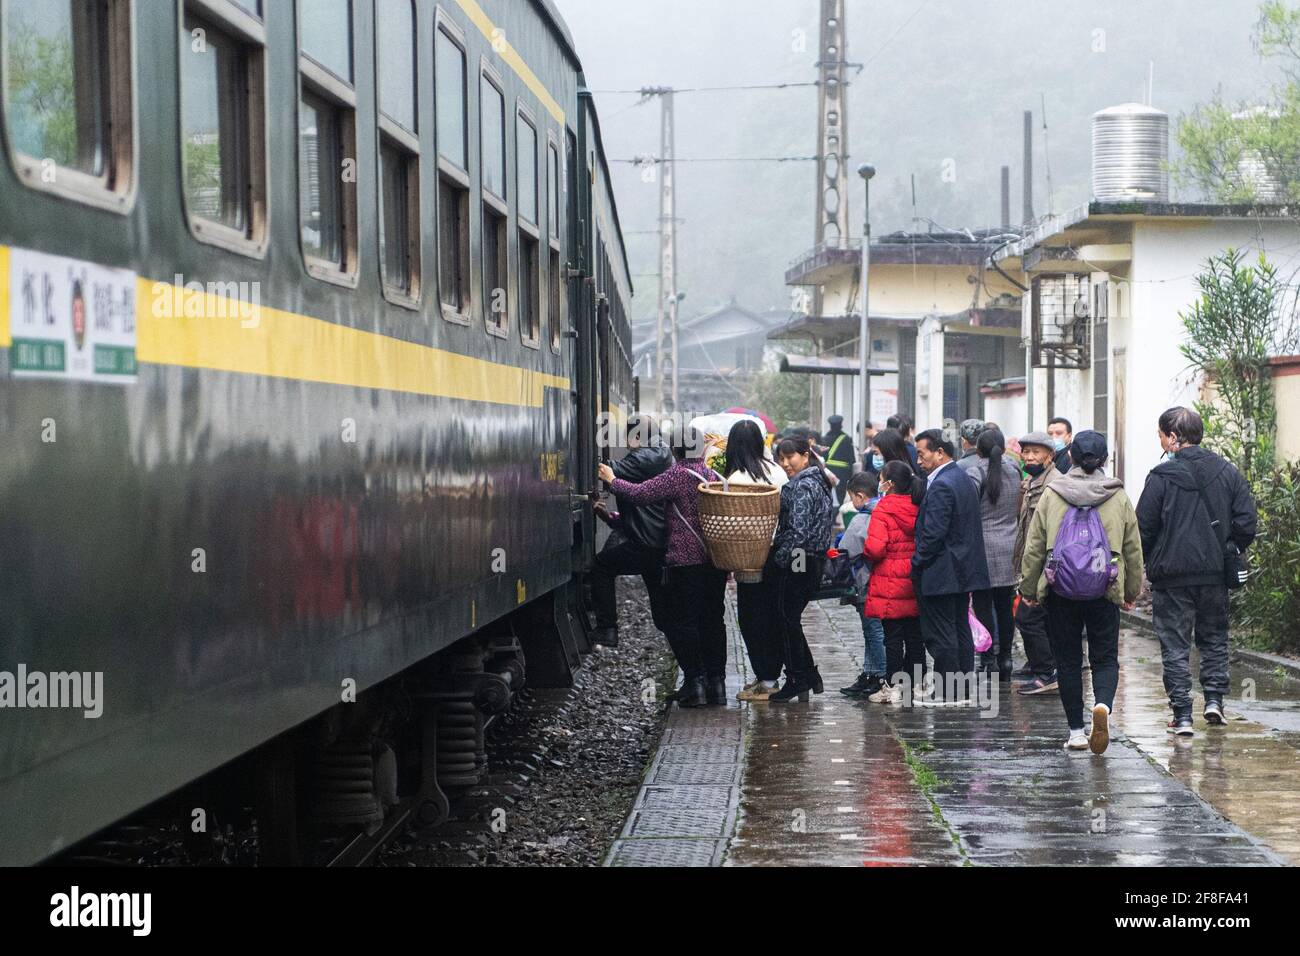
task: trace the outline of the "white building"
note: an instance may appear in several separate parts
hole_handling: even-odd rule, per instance
[[[1106,433],[1113,453],[1109,472],[1122,478],[1135,502],[1149,473],[1163,455],[1155,434],[1158,415],[1170,406],[1193,404],[1203,383],[1189,371],[1179,348],[1185,334],[1181,317],[1200,296],[1196,281],[1207,260],[1231,247],[1246,251],[1249,262],[1262,252],[1277,266],[1294,260],[1300,247],[1297,210],[1283,206],[1235,206],[1157,202],[1094,202],[1064,215],[1050,218],[1027,237],[995,254],[998,264],[1014,274],[1023,271],[1031,291],[1023,297],[1022,333],[1029,346],[1022,420],[995,419],[1009,434],[1045,427],[1050,416],[1069,418],[1076,432],[1090,428]],[[1009,419],[1017,405],[1008,401],[996,413]]]

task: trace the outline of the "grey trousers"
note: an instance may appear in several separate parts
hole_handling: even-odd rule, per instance
[[[1229,689],[1228,592],[1225,585],[1201,585],[1153,590],[1153,623],[1162,647],[1163,681],[1174,712],[1189,710],[1192,706],[1189,660],[1193,639],[1200,653],[1200,682],[1204,693],[1222,698]]]

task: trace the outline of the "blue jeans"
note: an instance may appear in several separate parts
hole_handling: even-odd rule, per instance
[[[865,673],[886,676],[887,672],[883,625],[880,619],[869,618],[865,616],[861,618],[865,645],[864,666]]]

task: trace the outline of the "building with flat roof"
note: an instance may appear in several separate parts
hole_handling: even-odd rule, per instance
[[[1145,201],[1092,203],[1047,219],[1022,239],[994,252],[993,260],[1008,272],[1025,276],[1029,291],[1022,300],[1020,333],[1028,346],[1022,420],[998,423],[1010,430],[1043,428],[1052,416],[1069,418],[1076,432],[1090,427],[1107,434],[1113,454],[1109,472],[1122,478],[1134,500],[1162,454],[1155,432],[1159,413],[1174,405],[1192,405],[1206,384],[1190,371],[1178,347],[1185,335],[1181,316],[1200,298],[1196,280],[1208,259],[1232,247],[1248,252],[1248,262],[1261,252],[1277,266],[1293,263],[1300,251],[1299,208],[1285,205],[1234,205]]]

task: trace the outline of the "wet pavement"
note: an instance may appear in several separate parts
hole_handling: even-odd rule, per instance
[[[1109,748],[1103,757],[1062,751],[1066,728],[1057,694],[1023,698],[1002,686],[978,708],[893,707],[847,700],[836,690],[856,678],[862,655],[861,629],[854,609],[823,601],[807,610],[804,623],[827,690],[808,704],[748,704],[673,713],[634,810],[607,861],[610,865],[1124,865],[1151,866],[1275,865],[1300,862],[1300,757],[1296,729],[1300,714],[1300,680],[1235,661],[1227,727],[1209,730],[1197,716],[1196,738],[1176,740],[1165,732],[1168,711],[1161,683],[1159,643],[1135,629],[1121,632],[1121,674]],[[731,692],[750,679],[729,602]]]

